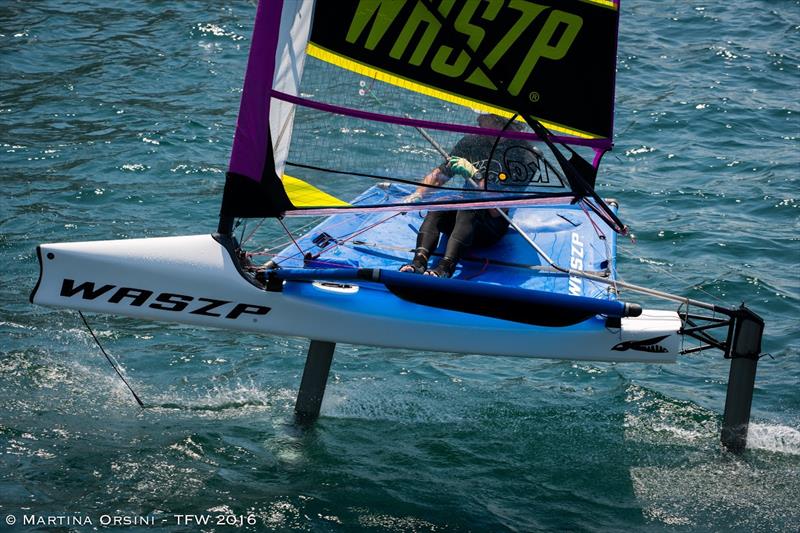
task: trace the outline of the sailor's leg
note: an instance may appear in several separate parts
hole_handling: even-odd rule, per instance
[[[449,237],[444,256],[435,268],[425,272],[438,277],[451,277],[458,262],[473,245],[486,246],[497,242],[507,231],[508,223],[502,216],[492,217],[489,210],[469,210],[467,211],[458,211],[453,229]]]
[[[495,210],[481,210],[477,216],[477,222],[475,226],[473,246],[489,246],[496,243],[504,236],[508,229],[510,223],[506,219],[498,214],[495,216],[491,215]]]
[[[437,247],[441,233],[450,234],[453,230],[456,220],[456,212],[448,211],[430,211],[426,216],[419,230],[417,238],[416,247],[428,250],[433,250]]]
[[[476,228],[480,221],[480,210],[465,210],[456,212],[455,223],[451,233],[450,232],[445,254],[445,256],[457,262],[473,244]]]
[[[419,230],[417,238],[415,253],[414,257],[410,263],[402,265],[399,270],[402,272],[419,273],[424,273],[427,269],[428,262],[431,251],[437,247],[440,236],[440,233],[450,233],[455,222],[455,214],[438,211],[431,211],[425,218]]]
[[[459,259],[465,254],[473,242],[475,230],[479,217],[476,210],[456,212],[453,228],[450,232],[444,256],[439,262],[435,268],[426,271],[426,274],[447,278],[451,277],[455,269]]]

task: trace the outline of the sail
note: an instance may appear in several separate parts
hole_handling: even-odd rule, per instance
[[[605,0],[343,0],[330,2],[260,0],[223,202],[223,217],[273,216],[283,214],[320,214],[343,210],[398,209],[408,202],[396,200],[401,192],[411,199],[421,189],[425,200],[412,200],[428,209],[523,205],[576,195],[574,181],[546,158],[535,144],[547,130],[548,140],[593,148],[600,153],[611,146],[618,15],[618,2]],[[470,177],[453,172],[449,162],[453,156],[467,159],[475,171]],[[377,182],[393,188],[392,194],[365,198],[361,193]],[[438,172],[447,183],[419,186],[425,176]],[[535,133],[527,124],[546,128]]]
[[[342,2],[321,2],[317,8],[317,19],[326,22],[314,24],[309,50],[314,56],[364,74],[373,73],[385,81],[470,107],[533,116],[554,130],[589,138],[610,138],[612,126],[617,15],[616,6],[610,2],[512,0],[508,2],[407,0],[353,0]]]

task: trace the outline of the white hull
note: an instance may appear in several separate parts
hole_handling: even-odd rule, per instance
[[[324,341],[419,350],[558,359],[673,363],[680,350],[681,321],[674,311],[645,310],[640,317],[621,319],[621,328],[608,328],[600,316],[572,326],[558,327],[537,326],[414,304],[358,281],[347,291],[319,283],[286,281],[282,292],[269,292],[244,279],[227,250],[210,235],[159,238],[51,244],[40,246],[41,277],[30,299],[37,304],[194,325],[314,339]]]

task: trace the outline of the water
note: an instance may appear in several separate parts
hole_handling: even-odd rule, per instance
[[[250,3],[139,2],[123,8],[112,2],[4,2],[0,8],[0,146],[3,195],[0,201],[0,339],[0,526],[9,515],[89,517],[97,527],[102,516],[149,517],[172,532],[196,528],[178,525],[176,514],[251,515],[258,522],[243,529],[338,531],[619,531],[797,531],[800,526],[800,361],[800,267],[798,174],[800,12],[797,1],[667,2],[652,0],[623,4],[619,62],[615,151],[606,157],[598,180],[602,194],[620,199],[622,216],[638,236],[638,244],[621,243],[619,271],[629,281],[732,304],[745,300],[767,320],[764,349],[773,355],[759,364],[748,452],[737,458],[721,451],[718,440],[728,365],[718,354],[686,356],[673,366],[622,365],[505,359],[338,346],[321,418],[312,431],[300,431],[292,425],[292,410],[307,341],[236,334],[102,316],[89,317],[105,347],[117,357],[149,409],[140,411],[99,353],[75,312],[31,306],[27,299],[38,273],[34,250],[37,243],[213,232],[235,122],[254,9]],[[35,530],[18,523],[11,531]]]

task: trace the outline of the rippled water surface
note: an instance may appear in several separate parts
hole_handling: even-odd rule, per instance
[[[745,301],[767,320],[765,350],[774,356],[759,363],[749,450],[737,458],[721,451],[718,438],[729,364],[718,354],[683,356],[676,365],[602,364],[508,359],[338,346],[320,421],[308,432],[293,426],[292,411],[308,341],[237,334],[103,316],[89,317],[105,347],[117,357],[148,408],[141,412],[105,362],[75,312],[31,306],[27,297],[39,274],[34,252],[37,243],[213,232],[215,228],[255,9],[251,2],[5,2],[0,3],[0,252],[0,529],[7,515],[68,516],[146,516],[178,532],[176,514],[254,515],[258,523],[244,529],[339,531],[620,531],[797,531],[800,527],[800,321],[800,189],[799,185],[800,7],[796,1],[624,1],[620,38],[615,151],[606,156],[598,181],[603,195],[617,198],[639,242],[621,244],[619,271],[629,281],[731,304]]]

